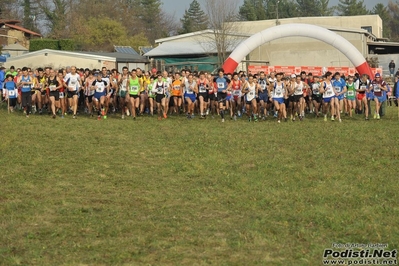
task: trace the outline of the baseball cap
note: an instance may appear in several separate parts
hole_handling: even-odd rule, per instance
[[[380,73],[377,73],[376,72],[375,77],[381,77]]]
[[[296,78],[296,75],[295,74],[291,74],[291,78]]]

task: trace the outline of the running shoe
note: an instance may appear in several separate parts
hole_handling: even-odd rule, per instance
[[[377,115],[377,120],[381,119],[380,118],[380,115],[378,113]]]
[[[377,113],[374,113],[374,117],[372,118],[376,119],[377,117]]]
[[[224,123],[225,121],[224,117],[221,122]]]
[[[334,116],[331,116],[331,121],[335,121],[335,120]]]

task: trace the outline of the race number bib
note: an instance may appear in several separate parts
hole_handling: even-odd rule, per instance
[[[56,90],[56,86],[54,85],[50,85],[49,87],[50,91],[52,91]]]
[[[329,97],[333,96],[333,91],[330,89],[326,91],[326,95]]]
[[[131,86],[130,88],[130,92],[138,92],[138,86]]]
[[[282,89],[281,88],[277,88],[275,91],[275,95],[278,97],[281,97],[282,95]]]
[[[59,98],[64,98],[64,92],[59,92]]]
[[[233,93],[233,95],[238,96],[239,96],[241,91],[239,90],[234,90]]]
[[[381,92],[381,88],[377,85],[373,85],[375,86],[372,88],[374,88],[374,92]]]
[[[189,94],[193,94],[193,90],[191,88],[187,88],[187,89],[186,93]]]
[[[366,90],[367,88],[367,87],[363,85],[361,86],[360,87],[361,90]]]
[[[158,95],[159,94],[163,94],[163,87],[158,87],[157,90]]]
[[[205,93],[206,92],[206,88],[203,86],[199,86],[199,92],[201,93]]]
[[[338,94],[341,90],[341,87],[336,87],[338,86],[334,87],[336,92],[338,92]]]
[[[13,90],[9,90],[8,93],[8,95],[12,97],[15,96],[15,91]]]
[[[224,89],[225,88],[225,84],[223,82],[219,82],[217,83],[218,89]]]
[[[348,91],[348,96],[354,96],[354,94],[355,96],[354,91]]]

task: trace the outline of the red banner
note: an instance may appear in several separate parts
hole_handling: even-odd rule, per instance
[[[285,74],[286,75],[296,74],[295,73],[295,71],[296,67],[294,66],[274,66],[274,71],[277,73],[281,72]]]
[[[253,74],[257,74],[263,71],[264,72],[266,73],[264,74],[269,74],[269,67],[267,66],[251,65],[249,65],[248,68],[248,73]]]
[[[301,71],[305,71],[308,75],[308,73],[312,73],[313,76],[319,76],[323,75],[323,68],[321,67],[314,67],[306,66],[302,66],[301,69]]]
[[[343,74],[346,76],[350,75],[349,74],[349,67],[328,67],[327,70],[333,73],[333,75],[337,72],[338,72],[342,75]]]

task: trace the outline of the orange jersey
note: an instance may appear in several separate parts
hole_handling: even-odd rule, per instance
[[[171,95],[174,96],[180,96],[182,95],[181,90],[181,86],[182,84],[180,80],[175,80],[174,82],[173,80],[172,87],[172,91]]]

